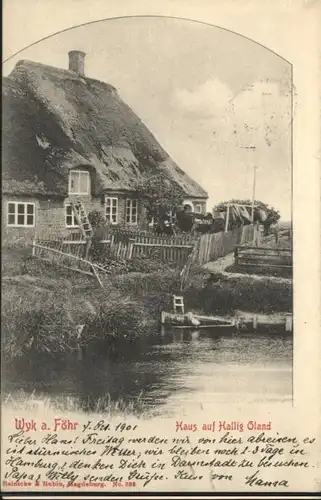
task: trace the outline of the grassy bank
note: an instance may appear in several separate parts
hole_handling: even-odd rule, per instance
[[[207,271],[195,271],[194,278],[184,295],[186,305],[189,310],[201,311],[207,314],[230,314],[237,310],[267,314],[271,314],[281,312],[292,312],[292,281],[290,280],[266,276],[255,276],[247,274],[212,273],[210,277]]]
[[[7,391],[1,395],[1,401],[4,406],[19,409],[26,409],[36,411],[45,411],[76,413],[91,412],[104,415],[104,418],[121,416],[123,417],[135,415],[138,418],[147,418],[150,414],[150,410],[144,404],[141,396],[131,401],[126,401],[120,397],[114,401],[109,394],[100,397],[92,398],[88,396],[60,395],[54,395],[42,394],[33,390],[31,393],[21,389],[12,393]]]
[[[277,268],[269,266],[268,264],[261,267],[255,266],[249,266],[251,265],[245,266],[233,264],[225,269],[226,272],[234,273],[238,273],[246,275],[257,275],[287,278],[292,278],[293,271],[291,267],[285,268],[287,267],[282,268],[282,267]]]
[[[79,347],[98,353],[115,354],[154,328],[158,322],[161,310],[170,307],[172,294],[178,292],[179,282],[179,270],[167,265],[146,259],[111,266],[111,273],[104,279],[104,289],[99,288],[95,279],[32,259],[24,249],[19,251],[3,253],[2,267],[4,276],[2,294],[2,352],[5,360],[21,367],[26,361],[30,364],[36,361],[54,359],[58,361],[67,353],[79,352]],[[81,323],[84,327],[80,338],[78,328]]]
[[[127,351],[130,345],[151,331],[157,331],[161,311],[172,309],[172,295],[179,293],[179,268],[147,258],[129,262],[110,265],[110,274],[104,279],[104,289],[99,288],[94,279],[32,259],[26,249],[3,252],[2,331],[2,353],[6,362],[21,371],[43,362],[60,362],[68,353],[77,355],[80,348],[96,355],[102,354],[112,356]],[[210,274],[207,270],[197,267],[192,269],[184,295],[186,310],[208,314],[228,314],[238,310],[261,313],[292,312],[292,280],[223,273]],[[78,328],[80,324],[85,325],[80,338]]]

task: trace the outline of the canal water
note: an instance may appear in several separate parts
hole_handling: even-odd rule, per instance
[[[63,363],[55,373],[51,373],[48,364],[48,373],[33,381],[32,387],[43,394],[56,395],[68,395],[79,398],[94,408],[99,399],[108,397],[112,402],[122,401],[123,405],[131,405],[140,411],[147,411],[155,415],[172,416],[186,414],[195,409],[206,409],[219,404],[283,403],[292,401],[292,336],[285,336],[274,334],[244,334],[206,329],[191,331],[177,329],[163,334],[156,333],[128,347],[122,353],[112,357],[102,354],[94,357],[88,356],[86,360]]]

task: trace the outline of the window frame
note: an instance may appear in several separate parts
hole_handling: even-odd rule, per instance
[[[34,202],[12,201],[8,201],[7,204],[7,217],[6,219],[7,227],[30,228],[34,228],[36,224],[36,205]],[[18,214],[18,210],[17,206],[20,205],[24,205],[25,209],[24,214]],[[18,215],[24,215],[24,224],[18,224]],[[28,216],[32,215],[33,217],[33,224],[27,224],[26,221]],[[28,214],[27,209],[27,205],[31,205],[33,208],[33,212],[32,214]],[[15,212],[13,213],[9,212],[9,205],[12,204],[15,206]],[[9,215],[14,215],[15,222],[12,224],[9,223]]]
[[[138,225],[138,199],[136,199],[128,198],[127,200],[126,198],[125,212],[125,216],[126,224],[134,225]],[[133,202],[136,202],[136,218],[135,222],[132,221],[133,211]],[[129,217],[130,221],[128,223],[127,216],[128,203],[130,203],[129,208]]]
[[[69,171],[68,190],[68,194],[72,196],[72,195],[76,195],[76,196],[80,195],[84,196],[87,195],[87,196],[91,194],[91,180],[89,171],[85,170],[81,170],[73,169]],[[78,191],[72,191],[72,185],[71,187],[72,177],[75,174],[79,175],[78,176],[78,184],[80,189],[80,180],[81,174],[85,174],[87,179],[87,188],[88,188],[86,192]]]
[[[119,198],[116,196],[105,195],[105,217],[107,222],[113,225],[117,225],[119,222]],[[113,203],[112,203],[115,199],[116,201],[116,219],[114,222],[112,219],[113,214],[112,210],[113,206]],[[109,201],[111,202],[109,207],[110,209],[109,218],[107,215],[107,200],[111,200]]]
[[[71,203],[65,203],[65,226],[68,230],[69,229],[79,228],[79,225],[76,220],[76,217],[73,211]],[[72,220],[76,223],[73,225],[68,225],[67,222],[67,217],[72,217]],[[67,207],[70,207],[71,209],[71,215],[67,214]]]
[[[203,205],[200,203],[196,203],[194,207],[194,212],[197,214],[202,214],[203,212]],[[198,206],[200,210],[198,212],[197,208]]]

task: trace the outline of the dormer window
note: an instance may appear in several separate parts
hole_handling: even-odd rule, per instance
[[[76,170],[71,170],[69,174],[69,194],[74,195],[90,195],[90,176],[88,171]]]

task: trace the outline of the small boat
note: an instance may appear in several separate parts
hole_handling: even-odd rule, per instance
[[[213,316],[209,316],[194,314],[190,312],[185,314],[170,313],[162,310],[161,315],[161,324],[173,328],[184,328],[188,329],[195,328],[228,328],[235,331],[251,331],[255,330],[271,332],[270,331],[292,332],[293,324],[292,314],[288,313],[267,315],[259,314],[243,313],[238,311],[234,316],[227,317]]]
[[[191,313],[184,314],[170,313],[162,311],[161,316],[161,323],[164,325],[168,325],[173,327],[182,328],[190,328],[195,327],[199,328],[210,327],[228,327],[230,328],[235,325],[235,320],[216,316],[204,316]]]

